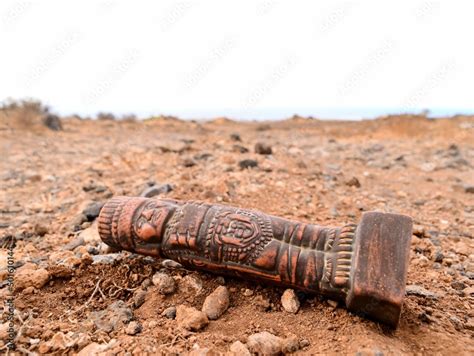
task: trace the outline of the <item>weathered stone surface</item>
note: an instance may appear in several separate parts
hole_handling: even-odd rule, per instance
[[[16,290],[22,290],[26,288],[31,286],[38,289],[46,285],[50,278],[50,274],[46,269],[42,268],[37,269],[36,266],[32,269],[31,264],[28,264],[19,269],[15,274],[14,281]]]
[[[299,350],[300,348],[300,344],[296,335],[293,335],[282,340],[282,352],[286,354],[289,353],[293,353]]]
[[[108,333],[114,330],[121,328],[125,324],[132,320],[133,316],[132,310],[127,306],[125,302],[120,300],[115,302],[110,305],[104,310],[90,313],[90,318],[94,323],[98,330],[102,330]]]
[[[93,263],[91,264],[113,264],[123,258],[123,254],[121,253],[110,253],[106,254],[98,255],[93,255],[92,257]]]
[[[51,264],[62,265],[68,268],[72,269],[78,267],[81,263],[81,259],[76,256],[74,252],[67,250],[63,250],[65,251],[59,251],[52,253],[49,257],[50,262]]]
[[[83,236],[77,236],[65,245],[63,246],[63,250],[72,251],[78,247],[81,246],[83,246],[85,243]]]
[[[98,233],[97,226],[94,226],[94,223],[92,226],[81,231],[79,236],[83,239],[85,243],[93,243],[99,241],[100,241],[100,237]]]
[[[139,308],[145,301],[145,297],[146,299],[147,292],[142,289],[138,289],[134,292],[133,297],[133,305],[135,308]]]
[[[125,333],[128,335],[135,335],[141,332],[142,331],[142,327],[141,324],[136,321],[131,321],[127,326],[125,329]]]
[[[82,213],[85,215],[88,221],[92,221],[96,219],[99,215],[100,211],[102,208],[104,204],[104,202],[92,202],[84,209]]]
[[[208,325],[209,321],[206,314],[192,307],[188,307],[183,305],[179,305],[176,310],[176,319],[179,326],[187,330],[198,331]]]
[[[282,305],[285,311],[289,312],[290,313],[297,313],[300,307],[300,303],[298,298],[294,290],[292,289],[286,289],[282,295],[281,300]]]
[[[257,333],[249,336],[247,342],[248,349],[254,354],[263,355],[279,355],[282,351],[282,338],[276,336],[268,332],[264,331],[264,332]]]
[[[258,162],[255,160],[250,159],[246,159],[239,162],[239,166],[241,169],[254,168],[258,166]]]
[[[230,351],[234,353],[237,356],[250,356],[251,354],[246,345],[239,341],[234,341],[236,342],[232,343],[230,347]]]
[[[227,309],[229,306],[229,293],[228,289],[224,286],[220,286],[214,290],[209,296],[207,296],[203,304],[202,311],[206,314],[209,319],[214,320],[218,319]]]
[[[140,194],[141,197],[148,197],[148,198],[157,196],[165,194],[172,191],[173,189],[172,185],[167,183],[166,184],[160,185],[153,185],[143,190]]]
[[[158,287],[158,290],[160,293],[165,295],[174,293],[176,289],[176,283],[172,277],[165,273],[162,272],[158,272],[153,275],[152,280],[153,284]]]
[[[164,316],[169,319],[175,319],[176,317],[176,307],[172,306],[167,308],[160,314],[163,316]]]
[[[201,279],[197,276],[191,275],[187,275],[181,280],[180,285],[180,289],[185,293],[189,294],[198,295],[202,293],[203,289],[203,283]]]
[[[439,295],[426,289],[421,286],[417,285],[409,285],[407,286],[406,287],[406,294],[409,295],[413,295],[421,297],[423,297],[431,299],[438,299]]]

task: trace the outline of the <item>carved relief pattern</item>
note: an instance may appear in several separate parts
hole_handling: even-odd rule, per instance
[[[334,280],[334,286],[339,287],[347,286],[349,282],[352,261],[353,251],[353,244],[357,225],[353,224],[349,224],[341,228],[337,244],[336,260],[336,264]]]
[[[272,240],[273,236],[272,228],[269,219],[248,211],[218,209],[209,225],[206,237],[205,246],[205,257],[210,258],[215,257],[218,262],[234,262],[248,265],[256,259],[263,250],[266,244]]]
[[[269,280],[276,281],[306,289],[342,295],[349,284],[354,240],[356,225],[351,224],[340,228],[325,228],[271,217],[259,212],[196,202],[182,202],[137,198],[117,208],[111,216],[111,234],[118,245],[138,252],[164,256],[175,260],[189,267],[198,267],[241,275],[256,276]]]
[[[353,224],[349,224],[339,229],[330,229],[325,245],[324,267],[323,282],[328,283],[335,288],[339,288],[348,287],[352,262],[353,247],[355,232],[357,225]]]

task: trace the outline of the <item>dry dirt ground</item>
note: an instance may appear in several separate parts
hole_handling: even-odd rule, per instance
[[[228,352],[236,340],[246,344],[250,335],[266,331],[284,340],[284,351],[306,354],[350,354],[371,355],[412,354],[474,354],[474,117],[460,117],[433,120],[414,115],[359,122],[330,122],[295,117],[281,122],[240,123],[222,118],[208,122],[181,121],[173,118],[162,118],[142,122],[96,121],[73,118],[62,120],[63,131],[53,131],[43,128],[13,127],[7,123],[0,128],[1,239],[0,300],[9,298],[7,260],[9,248],[14,242],[15,288],[14,292],[17,353],[93,354],[170,354],[187,353],[210,355]],[[412,241],[408,281],[409,286],[399,327],[395,330],[351,314],[341,306],[313,295],[298,293],[301,306],[296,314],[286,312],[281,305],[282,289],[249,281],[180,269],[170,263],[128,253],[112,253],[102,245],[97,234],[94,209],[113,195],[138,195],[153,184],[161,187],[158,197],[208,201],[258,209],[271,214],[318,224],[340,226],[349,222],[357,222],[364,211],[373,210],[404,213],[413,217],[415,225]],[[225,285],[230,294],[230,306],[222,316],[198,331],[188,331],[180,327],[169,308],[184,305],[201,309],[204,299],[220,285]],[[160,294],[151,279],[158,270],[170,275],[176,283],[176,291],[167,295]],[[0,353],[6,352],[8,307],[2,309]],[[258,142],[271,145],[272,154],[256,154],[254,148]],[[256,160],[257,167],[243,168],[240,161]]]

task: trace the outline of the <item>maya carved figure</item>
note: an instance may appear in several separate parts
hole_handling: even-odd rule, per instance
[[[358,225],[350,224],[340,227],[326,227],[294,221],[267,215],[257,211],[198,202],[139,198],[117,197],[110,200],[104,205],[99,218],[99,233],[104,242],[114,247],[148,255],[172,259],[187,267],[270,282],[324,295],[344,301],[350,310],[393,326],[398,324],[405,288],[412,223],[410,218],[402,215],[372,212],[365,213]]]

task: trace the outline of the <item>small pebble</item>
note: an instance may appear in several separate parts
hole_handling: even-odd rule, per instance
[[[186,158],[185,160],[184,158],[183,165],[185,167],[192,167],[196,165],[197,164],[196,161],[191,158]]]
[[[139,308],[145,301],[146,295],[147,293],[142,289],[138,289],[134,292],[133,297],[133,305],[135,308]]]
[[[296,294],[294,290],[292,289],[286,289],[282,295],[281,300],[281,301],[283,308],[286,312],[293,313],[293,314],[297,313],[300,307],[300,303]]]
[[[282,343],[282,339],[268,332],[264,331],[264,332],[257,333],[249,336],[247,340],[247,344],[248,348],[252,353],[260,355],[279,355],[282,351],[283,344]]]
[[[456,290],[463,290],[467,287],[466,286],[462,281],[455,281],[451,282],[451,287]]]
[[[165,184],[161,185],[153,185],[143,190],[140,194],[141,197],[145,197],[149,198],[165,194],[171,192],[173,189],[172,185],[168,184]]]
[[[192,307],[188,307],[183,305],[179,305],[176,309],[176,319],[179,326],[187,330],[197,331],[203,328],[209,324],[209,321],[205,313],[196,309]]]
[[[167,308],[160,314],[163,316],[164,316],[169,319],[175,319],[176,315],[176,307],[172,306]]]
[[[356,177],[352,177],[351,179],[346,182],[346,185],[351,186],[355,186],[353,187],[359,188],[361,187],[361,183],[359,181]]]
[[[142,327],[139,323],[135,321],[131,321],[127,326],[125,330],[125,333],[129,335],[135,335],[141,332],[142,328]]]
[[[206,298],[203,304],[202,310],[207,316],[211,320],[216,320],[226,311],[229,306],[229,292],[225,286],[219,286],[209,295]]]
[[[174,293],[176,289],[176,283],[172,277],[165,273],[162,272],[158,272],[153,275],[152,280],[153,284],[158,287],[158,290],[160,293],[165,295]]]
[[[258,166],[258,162],[255,160],[250,159],[247,159],[240,161],[239,164],[238,164],[241,169],[254,168]]]
[[[34,227],[34,232],[36,235],[41,237],[45,235],[49,232],[48,229],[48,227],[42,224],[36,224]]]
[[[248,289],[244,289],[242,292],[242,293],[244,296],[249,297],[253,295],[255,293],[252,290]]]
[[[240,142],[241,140],[241,138],[239,134],[237,133],[232,133],[230,136],[231,140]]]
[[[272,147],[269,145],[268,144],[259,142],[255,146],[255,153],[264,155],[268,155],[272,154]]]
[[[434,257],[434,262],[440,263],[442,262],[444,258],[444,254],[439,250],[435,252]]]

